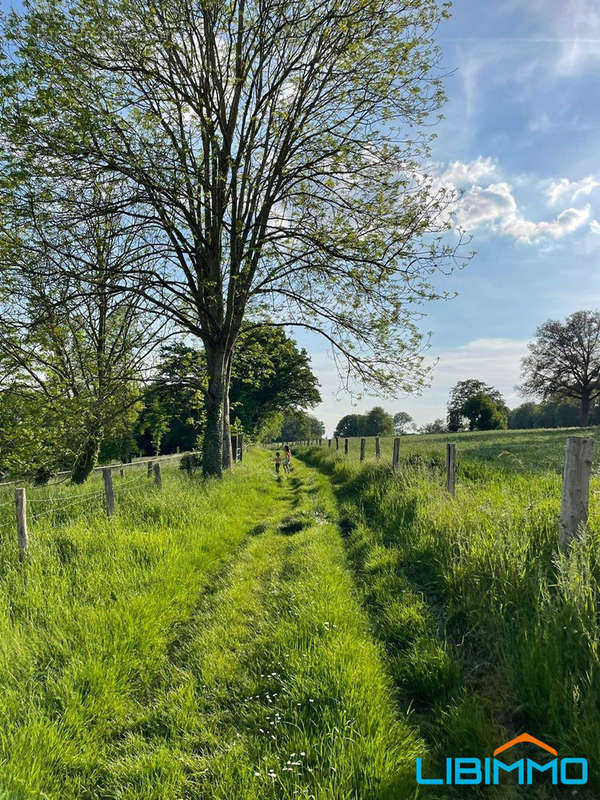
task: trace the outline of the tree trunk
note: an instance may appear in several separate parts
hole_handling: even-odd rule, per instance
[[[587,394],[583,394],[581,398],[580,411],[580,423],[581,427],[588,427],[589,424],[590,408],[591,405],[589,396]]]
[[[223,351],[217,348],[213,349],[206,347],[206,354],[208,377],[208,388],[206,394],[206,424],[202,449],[202,469],[204,477],[214,476],[221,477],[223,460],[223,425],[226,388],[226,368],[227,360]]]
[[[229,358],[226,372],[225,381],[224,403],[223,416],[223,469],[229,469],[233,462],[233,457],[231,436],[230,415],[229,392],[231,373],[232,358]]]
[[[85,482],[93,470],[97,463],[102,437],[102,431],[99,429],[90,433],[80,451],[76,457],[73,467],[71,478],[72,482],[77,484],[81,484]]]

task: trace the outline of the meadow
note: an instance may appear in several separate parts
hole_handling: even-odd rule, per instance
[[[567,556],[556,551],[565,439],[571,434],[599,436],[598,428],[589,430],[513,431],[436,436],[402,436],[399,474],[391,473],[392,440],[382,440],[382,462],[374,462],[374,444],[368,444],[365,464],[359,462],[360,440],[350,440],[348,456],[324,446],[303,449],[300,457],[329,476],[335,489],[349,559],[375,634],[385,648],[399,706],[413,708],[413,722],[429,748],[433,776],[442,774],[445,755],[489,756],[494,748],[525,730],[556,747],[560,756],[584,756],[590,760],[590,787],[575,790],[579,797],[597,797],[600,790],[600,674],[598,620],[600,580],[600,479],[592,477],[589,528]],[[556,797],[557,787],[517,788],[508,781],[502,787],[481,789],[482,797]],[[457,491],[454,499],[445,492],[444,442],[457,442]],[[424,797],[455,797],[450,788],[428,790]]]
[[[0,489],[0,798],[205,800],[403,800],[460,798],[465,788],[415,786],[415,758],[422,757],[425,775],[440,776],[445,755],[485,756],[524,729],[557,748],[560,756],[586,756],[590,764],[590,784],[575,790],[579,798],[598,797],[600,758],[599,583],[600,481],[594,476],[588,532],[567,556],[556,553],[561,455],[569,431],[533,431],[453,436],[459,447],[456,498],[444,491],[444,437],[403,437],[399,473],[390,470],[391,442],[383,440],[383,459],[360,464],[358,442],[352,440],[348,457],[323,445],[295,450],[293,473],[276,480],[272,452],[253,447],[221,482],[191,477],[171,466],[164,466],[162,491],[140,470],[115,479],[116,515],[108,519],[103,509],[99,475],[81,488],[63,484],[30,490],[30,549],[23,564],[18,561],[11,488]],[[521,790],[509,774],[499,787],[469,787],[470,796],[548,800],[567,792],[542,779],[537,786]]]

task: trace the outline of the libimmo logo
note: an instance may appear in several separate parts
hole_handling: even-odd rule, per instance
[[[493,758],[455,757],[445,759],[445,777],[425,778],[422,773],[422,758],[416,758],[416,780],[419,785],[498,785],[503,772],[515,773],[519,785],[532,785],[540,773],[550,773],[552,785],[579,785],[586,784],[588,779],[588,764],[586,758],[558,758],[557,750],[525,732],[524,733],[494,750]],[[495,757],[522,742],[532,743],[555,757],[541,764],[530,758],[522,758],[509,764]]]

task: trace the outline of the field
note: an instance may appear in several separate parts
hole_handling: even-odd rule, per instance
[[[537,786],[520,790],[509,773],[498,787],[468,787],[471,797],[595,797],[600,793],[600,688],[598,614],[600,513],[598,477],[593,479],[589,529],[567,558],[556,553],[562,454],[566,430],[458,435],[457,498],[444,493],[444,436],[402,437],[401,472],[393,476],[388,461],[392,442],[382,441],[383,460],[358,463],[358,441],[352,440],[348,458],[326,446],[297,449],[293,474],[276,481],[270,452],[256,448],[221,482],[204,483],[166,466],[161,491],[141,474],[115,479],[116,516],[105,518],[99,478],[79,489],[66,484],[31,491],[30,551],[23,565],[18,560],[10,489],[0,492],[0,796],[9,800],[36,798],[280,800],[392,800],[461,797],[465,788],[415,785],[415,757],[424,758],[424,775],[442,776],[445,756],[489,756],[493,749],[524,730],[557,748],[560,756],[585,756],[590,762],[590,786],[560,789],[542,778]]]

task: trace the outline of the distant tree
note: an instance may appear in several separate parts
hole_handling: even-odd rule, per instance
[[[600,312],[580,311],[569,316],[564,323],[550,319],[537,329],[535,339],[528,345],[529,353],[522,361],[522,383],[520,387],[523,394],[537,396],[544,400],[573,398],[578,401],[580,410],[579,423],[584,427],[588,425],[593,401],[600,396]]]
[[[362,436],[389,436],[393,435],[394,429],[394,422],[392,416],[381,407],[376,406],[372,409],[364,416],[363,429]]]
[[[448,431],[455,432],[465,428],[465,415],[462,410],[466,402],[472,397],[482,392],[489,396],[497,405],[500,410],[506,414],[508,410],[500,393],[498,390],[476,379],[467,379],[457,383],[451,391],[450,397],[447,408],[447,427]],[[473,430],[472,425],[469,430]]]
[[[438,417],[434,422],[423,425],[419,430],[420,433],[428,434],[437,433],[445,433],[448,429],[444,420]]]
[[[461,408],[461,414],[469,420],[469,430],[482,430],[503,429],[507,427],[507,412],[506,407],[498,402],[485,392],[479,392],[467,399]]]
[[[363,415],[357,414],[350,414],[343,417],[337,424],[334,436],[346,438],[353,437],[362,436],[364,432],[365,419]]]
[[[324,435],[325,429],[323,423],[306,412],[298,409],[293,409],[285,413],[283,425],[281,431],[280,439],[288,442],[314,438],[320,438]]]
[[[529,429],[538,427],[537,423],[539,418],[539,413],[540,409],[539,405],[533,402],[527,402],[510,411],[508,417],[508,427],[512,429]]]
[[[394,433],[397,435],[402,435],[406,433],[406,429],[409,425],[413,423],[413,418],[406,412],[398,412],[393,418]]]

